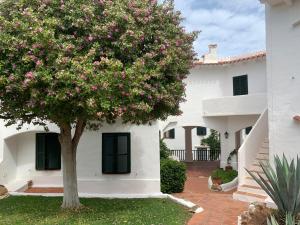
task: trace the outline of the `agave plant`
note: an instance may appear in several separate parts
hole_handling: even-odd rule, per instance
[[[286,219],[285,225],[296,225],[294,217],[290,214],[287,214]],[[275,218],[272,215],[271,219],[268,219],[267,225],[279,225]],[[300,225],[300,222],[298,222],[297,225]]]
[[[279,211],[289,214],[294,218],[300,211],[300,160],[297,156],[297,161],[293,160],[289,163],[284,154],[282,160],[277,156],[274,157],[274,165],[275,169],[269,164],[271,163],[264,164],[260,161],[260,165],[266,177],[265,179],[260,173],[255,174],[246,169],[247,171],[253,178],[261,187],[272,199],[277,206]]]

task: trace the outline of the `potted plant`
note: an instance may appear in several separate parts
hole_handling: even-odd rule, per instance
[[[237,155],[237,149],[235,149],[231,152],[230,153],[227,159],[227,166],[225,168],[226,171],[230,171],[234,169],[233,168],[231,165],[232,157],[235,155]]]

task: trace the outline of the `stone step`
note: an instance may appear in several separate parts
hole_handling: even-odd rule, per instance
[[[261,146],[261,147],[265,148],[269,148],[269,142],[263,142]]]
[[[261,153],[257,154],[256,159],[256,160],[260,161],[258,160],[269,160],[269,154],[259,154]]]
[[[269,154],[269,148],[261,148],[263,147],[259,148],[259,151],[257,152],[265,154]]]
[[[27,189],[28,189],[28,181],[26,180],[16,180],[12,182],[7,185],[6,184],[6,188],[8,189],[8,192],[22,192]]]
[[[245,180],[245,185],[255,186],[260,187],[260,186],[253,178],[249,176],[250,177],[246,177]]]
[[[238,191],[245,192],[253,194],[263,195],[262,196],[268,197],[267,193],[260,187],[258,186],[246,185],[242,185],[238,187]]]
[[[258,174],[263,177],[263,178],[267,180],[267,176],[261,171],[250,170],[250,172],[254,173],[254,175],[258,177]],[[250,175],[249,173],[249,177],[253,178],[250,176]]]
[[[249,193],[247,192],[238,191],[234,193],[233,194],[233,199],[237,200],[251,203],[254,202],[263,202],[265,201],[267,197],[265,196],[260,195],[256,194]]]
[[[255,164],[250,167],[250,171],[257,171],[261,173],[263,173],[263,170],[259,164]]]
[[[255,159],[252,165],[260,165],[260,162],[264,164],[267,164],[268,162],[268,160],[267,159],[263,159],[259,160],[256,159],[256,161]]]

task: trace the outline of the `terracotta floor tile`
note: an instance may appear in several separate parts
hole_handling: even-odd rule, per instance
[[[243,212],[247,210],[249,204],[242,202],[233,200],[232,195],[233,191],[225,193],[213,192],[208,189],[208,178],[213,170],[219,167],[219,162],[196,162],[187,164],[188,171],[187,174],[188,177],[185,186],[184,192],[179,194],[173,194],[176,196],[181,198],[186,199],[204,208],[204,212],[199,214],[195,214],[188,223],[188,225],[237,225],[237,217]]]

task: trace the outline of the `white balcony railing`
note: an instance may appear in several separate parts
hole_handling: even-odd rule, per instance
[[[267,106],[267,98],[266,94],[250,94],[252,95],[233,96],[223,97],[211,99],[206,99],[202,101],[203,107],[203,116],[209,117],[210,116],[220,116],[243,115],[258,115],[262,113]]]

